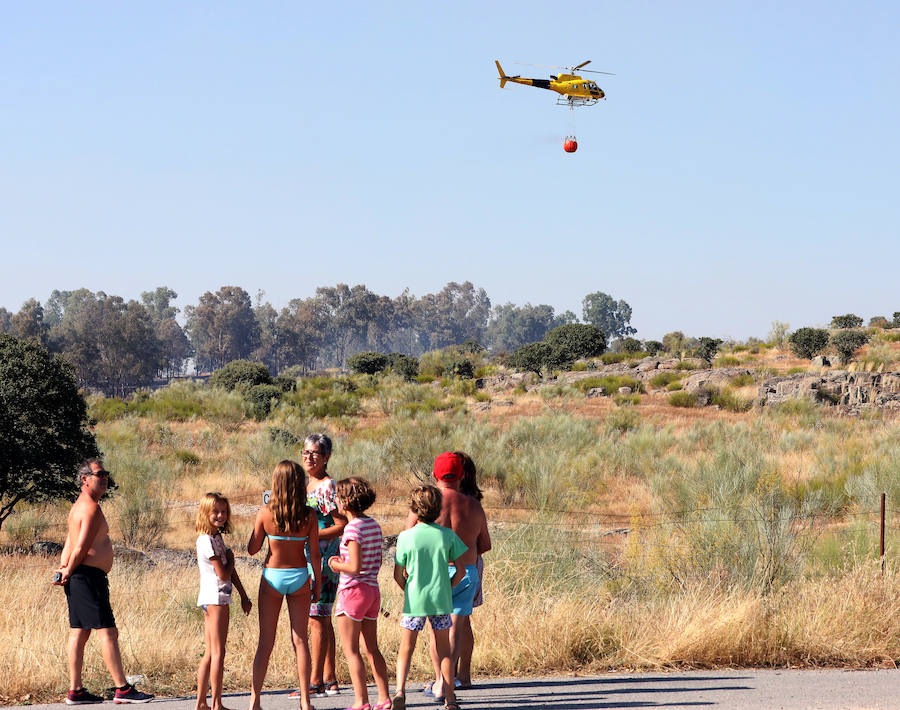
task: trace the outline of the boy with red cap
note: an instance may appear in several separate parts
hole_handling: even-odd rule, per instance
[[[471,633],[470,618],[473,608],[473,601],[479,587],[479,575],[476,564],[477,556],[486,552],[492,547],[485,514],[479,501],[460,492],[459,488],[463,474],[463,460],[457,453],[445,452],[435,458],[433,474],[442,496],[442,508],[435,522],[439,525],[451,529],[468,548],[457,561],[459,567],[465,566],[465,573],[459,582],[452,590],[453,609],[451,613],[452,624],[450,632],[451,659],[454,669],[458,660],[462,634]],[[445,687],[436,650],[436,644],[432,644],[432,658],[436,678],[434,682],[425,686],[425,693],[433,696],[438,702],[443,697],[452,697],[451,690]],[[407,527],[416,524],[411,516],[407,522]]]

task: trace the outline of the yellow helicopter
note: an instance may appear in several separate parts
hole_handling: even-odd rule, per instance
[[[557,97],[557,105],[565,105],[570,107],[595,105],[600,99],[605,99],[605,93],[595,82],[584,79],[574,72],[579,71],[610,75],[615,75],[609,72],[581,69],[591,62],[591,59],[573,67],[556,67],[550,66],[546,68],[562,69],[566,72],[558,75],[550,75],[550,79],[523,78],[519,75],[511,76],[506,75],[498,60],[494,60],[500,75],[500,88],[504,88],[507,82],[533,86],[557,92],[562,96]],[[534,64],[530,66],[546,66]]]

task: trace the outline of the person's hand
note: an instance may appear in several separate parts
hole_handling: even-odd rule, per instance
[[[332,572],[338,573],[340,571],[335,569],[334,564],[336,562],[340,562],[341,558],[338,556],[332,556],[328,559],[327,563]]]
[[[226,564],[232,564],[234,561],[234,555],[233,551],[229,548],[226,548],[225,552],[226,558]]]
[[[55,571],[53,576],[51,580],[51,584],[58,586],[63,586],[68,580],[69,576],[66,571],[67,567],[60,567]]]
[[[244,596],[241,600],[241,607],[245,615],[249,615],[252,608],[252,602],[249,597]]]
[[[311,602],[318,602],[320,598],[321,594],[321,583],[317,581],[313,588],[311,596]]]

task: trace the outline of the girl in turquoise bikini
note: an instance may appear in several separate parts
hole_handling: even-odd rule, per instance
[[[287,599],[293,645],[296,653],[300,686],[301,710],[310,710],[310,655],[307,639],[310,601],[318,600],[321,581],[317,576],[311,592],[305,549],[308,543],[310,548],[309,560],[316,568],[320,567],[318,529],[313,511],[305,505],[306,478],[301,467],[295,461],[283,460],[274,469],[269,503],[259,510],[248,545],[248,553],[253,555],[260,551],[264,542],[268,541],[268,550],[259,587],[258,603],[259,639],[252,670],[252,689],[249,710],[260,710],[260,696],[275,640],[278,619],[283,600]]]
[[[316,511],[318,523],[318,539],[321,562],[314,569],[315,578],[321,579],[321,596],[310,605],[310,647],[312,659],[311,692],[317,697],[339,694],[335,668],[335,636],[331,618],[333,604],[336,598],[339,576],[328,567],[327,560],[332,556],[339,555],[339,545],[347,519],[338,512],[335,492],[337,486],[326,470],[332,449],[332,442],[326,434],[311,434],[305,439],[302,455],[302,465],[308,477],[306,505]]]

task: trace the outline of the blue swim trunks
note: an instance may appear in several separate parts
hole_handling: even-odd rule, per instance
[[[452,589],[453,615],[458,615],[467,616],[472,614],[473,610],[473,602],[479,587],[480,578],[476,565],[472,564],[465,567],[465,575],[458,585]],[[448,567],[450,577],[452,577],[455,571],[455,567],[451,565]]]

